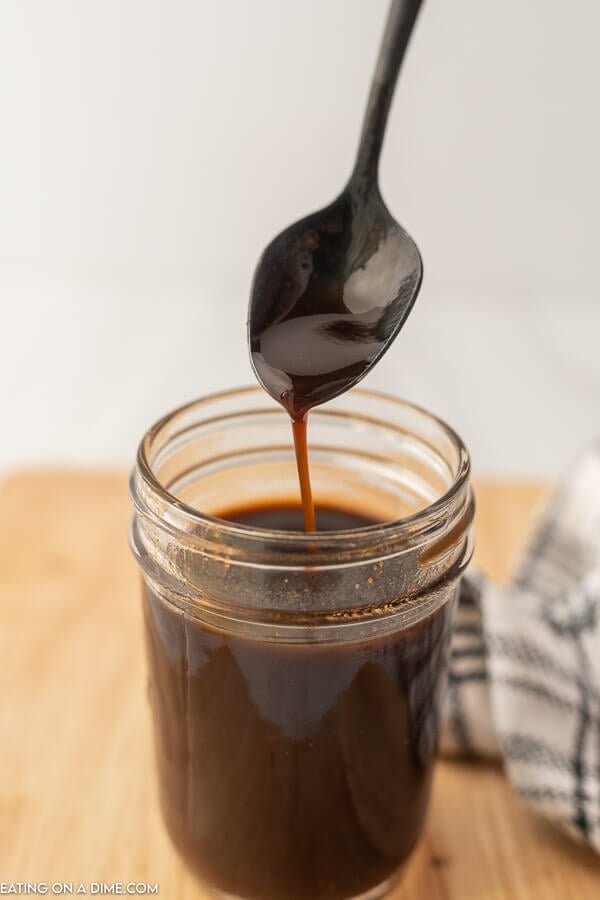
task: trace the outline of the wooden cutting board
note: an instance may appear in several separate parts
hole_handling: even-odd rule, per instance
[[[148,708],[146,704],[138,574],[126,544],[129,509],[125,478],[122,474],[41,471],[14,475],[0,486],[0,691],[0,881],[157,882],[165,900],[204,900],[210,895],[196,884],[173,853],[162,827],[156,801]],[[437,769],[431,809],[425,834],[394,900],[597,900],[600,896],[600,859],[527,812],[512,794],[498,766],[441,761]],[[539,486],[485,484],[478,489],[477,562],[493,577],[503,578],[530,521],[531,511],[543,492]]]

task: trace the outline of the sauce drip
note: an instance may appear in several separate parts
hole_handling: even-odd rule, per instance
[[[306,414],[304,417],[298,420],[292,420],[292,425],[297,468],[298,472],[304,521],[304,529],[307,533],[316,531],[316,520],[314,503],[312,494],[308,456],[307,437],[307,426],[308,418]]]

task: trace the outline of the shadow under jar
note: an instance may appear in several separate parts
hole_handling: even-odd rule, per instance
[[[360,528],[304,534],[224,521],[227,510],[298,505],[297,477],[288,420],[260,388],[209,396],[165,416],[143,439],[130,485],[135,508],[130,541],[142,571],[150,689],[162,811],[172,841],[193,872],[207,885],[223,895],[262,900],[309,900],[375,897],[385,893],[418,840],[427,808],[447,666],[453,610],[460,577],[471,555],[473,507],[467,450],[454,432],[426,411],[382,395],[356,389],[310,415],[310,464],[316,503],[373,522]]]

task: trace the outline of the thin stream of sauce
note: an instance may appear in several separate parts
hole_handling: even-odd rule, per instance
[[[317,529],[314,503],[312,494],[308,455],[307,438],[307,426],[308,416],[304,415],[301,419],[292,420],[293,437],[301,495],[301,499],[304,519],[304,527],[306,532],[315,532]]]

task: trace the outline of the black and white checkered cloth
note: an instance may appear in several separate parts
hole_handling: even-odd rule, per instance
[[[549,819],[600,852],[600,446],[588,451],[576,464],[549,503],[511,584],[506,588],[497,587],[475,572],[465,577],[453,637],[450,679],[441,747],[444,752],[502,757],[509,780],[522,799]]]

